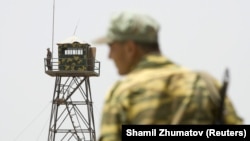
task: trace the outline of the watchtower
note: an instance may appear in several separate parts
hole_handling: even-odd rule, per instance
[[[96,141],[95,128],[93,109],[93,103],[91,94],[91,90],[89,77],[98,77],[100,74],[100,62],[95,59],[96,53],[96,48],[89,46],[91,45],[82,41],[76,36],[72,36],[61,42],[57,43],[58,47],[58,58],[45,58],[44,61],[45,73],[50,76],[55,77],[55,83],[53,95],[48,137],[48,141]]]

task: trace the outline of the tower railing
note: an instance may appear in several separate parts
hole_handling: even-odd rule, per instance
[[[86,63],[85,65],[79,64],[75,64],[71,66],[72,68],[68,70],[62,69],[59,68],[64,68],[67,66],[68,68],[68,65],[64,64],[60,64],[60,58],[53,58],[49,60],[47,59],[49,58],[44,58],[44,70],[46,74],[53,76],[66,76],[70,75],[70,76],[74,75],[79,76],[99,76],[100,74],[100,61],[97,60],[93,58],[91,59],[89,59],[85,62],[93,62],[91,63]],[[84,69],[73,69],[76,68],[81,68],[79,67],[84,67]]]

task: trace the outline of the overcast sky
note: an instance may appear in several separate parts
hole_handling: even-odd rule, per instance
[[[244,124],[250,124],[250,114],[249,110],[250,92],[249,86],[250,80],[250,1],[246,0],[149,0],[122,0],[107,0],[103,1],[99,0],[57,0],[55,6],[54,42],[52,39],[52,34],[53,0],[7,0],[1,2],[0,9],[0,16],[1,20],[0,27],[0,84],[1,101],[0,106],[1,110],[0,123],[0,141],[42,141],[47,140],[52,97],[53,93],[55,78],[47,75],[44,71],[44,64],[43,60],[46,56],[46,50],[48,47],[53,48],[53,52],[54,58],[57,54],[57,43],[73,35],[76,27],[77,27],[75,35],[90,44],[97,37],[101,36],[105,33],[110,16],[114,12],[122,10],[136,10],[145,12],[154,17],[161,24],[160,37],[160,43],[163,54],[180,64],[195,70],[206,70],[219,80],[222,80],[225,68],[228,67],[230,71],[230,81],[228,93],[238,113],[244,120]],[[98,77],[91,77],[90,81],[94,106],[97,138],[99,133],[100,115],[104,96],[110,87],[119,77],[112,61],[108,59],[108,49],[106,45],[97,46],[97,54],[96,58],[101,62],[101,75]]]

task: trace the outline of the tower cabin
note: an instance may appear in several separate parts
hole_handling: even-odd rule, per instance
[[[76,36],[72,36],[61,42],[57,43],[58,47],[58,58],[52,58],[51,61],[52,69],[50,70],[48,69],[48,65],[46,59],[48,58],[45,58],[45,71],[48,75],[55,76],[99,76],[100,64],[100,62],[95,59],[96,57],[96,49],[95,47],[91,47],[90,44],[86,43],[81,40]]]

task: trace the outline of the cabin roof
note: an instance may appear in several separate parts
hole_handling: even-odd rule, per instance
[[[75,42],[77,42],[81,44],[88,44],[79,38],[80,37],[74,36],[70,36],[72,37],[69,37],[66,39],[62,41],[57,43],[58,45],[61,44],[71,44]]]

